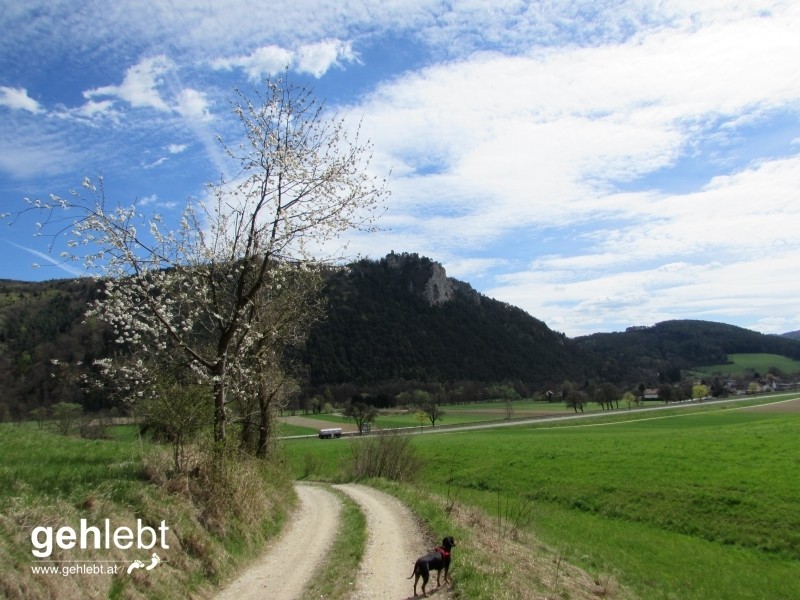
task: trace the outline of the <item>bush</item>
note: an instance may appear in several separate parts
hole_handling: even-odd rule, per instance
[[[52,413],[55,420],[58,431],[64,435],[68,434],[77,420],[79,419],[83,411],[82,406],[76,403],[60,402],[52,406]]]
[[[380,477],[397,481],[403,481],[411,479],[418,473],[422,465],[422,461],[417,455],[412,445],[410,436],[390,431],[380,431],[375,434],[365,437],[351,439],[350,445],[351,455],[350,474],[353,479]]]

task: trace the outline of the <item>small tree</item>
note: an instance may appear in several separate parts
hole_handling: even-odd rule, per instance
[[[366,402],[355,401],[357,402],[350,401],[345,407],[343,412],[344,416],[354,419],[360,434],[363,434],[365,424],[373,422],[378,413],[376,408],[365,403]]]
[[[512,401],[510,398],[506,398],[504,402],[505,408],[505,416],[506,420],[512,420],[514,413],[514,409]]]
[[[565,402],[566,406],[572,408],[576,414],[579,410],[583,414],[585,405],[588,401],[588,397],[586,393],[580,390],[570,389],[566,392]]]
[[[436,427],[435,426],[436,422],[442,418],[446,414],[435,401],[436,400],[432,400],[425,404],[420,407],[421,411],[425,413],[432,426]]]
[[[60,402],[52,405],[52,414],[59,432],[64,435],[68,434],[83,412],[82,406],[76,403]]]
[[[615,402],[618,408],[619,391],[611,382],[604,382],[597,387],[594,392],[594,399],[603,409],[608,408],[609,410],[613,409]]]
[[[420,432],[422,432],[422,429],[425,423],[428,418],[427,414],[423,411],[422,410],[418,410],[415,414],[415,419],[420,426]]]
[[[39,429],[43,428],[48,415],[48,410],[44,407],[38,407],[30,411],[29,410],[29,415],[36,420]]]
[[[155,439],[168,442],[172,445],[175,470],[181,472],[185,466],[185,446],[209,421],[212,406],[208,401],[209,390],[203,386],[182,384],[171,381],[157,384],[153,393],[146,396],[136,403],[136,414],[140,417],[142,429],[151,432]]]
[[[635,395],[630,391],[626,391],[623,395],[622,399],[624,403],[625,403],[629,410],[631,409],[633,405],[639,406],[640,402],[639,401],[639,396]]]

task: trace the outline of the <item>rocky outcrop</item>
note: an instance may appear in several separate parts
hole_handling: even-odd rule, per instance
[[[461,294],[478,304],[480,300],[479,294],[468,284],[448,277],[445,269],[441,264],[424,257],[420,257],[416,254],[399,254],[391,253],[385,257],[386,264],[392,269],[400,271],[407,278],[410,292],[422,296],[430,306],[440,306],[451,300],[455,294]]]

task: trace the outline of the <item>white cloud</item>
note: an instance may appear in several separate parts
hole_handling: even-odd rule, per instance
[[[212,68],[230,70],[238,67],[245,71],[252,82],[257,82],[267,76],[274,75],[289,68],[320,78],[333,66],[340,66],[345,62],[356,62],[358,58],[350,43],[332,39],[328,39],[317,43],[301,45],[292,50],[273,45],[259,47],[250,54],[229,58],[217,58],[211,62]]]
[[[43,112],[43,110],[39,103],[34,99],[29,97],[26,88],[13,88],[5,86],[0,86],[0,106],[5,106],[14,110],[23,110],[35,114]]]
[[[76,110],[75,113],[80,116],[91,119],[101,115],[108,115],[112,113],[113,101],[109,100],[98,101],[90,100]]]
[[[746,115],[763,114],[778,107],[793,107],[800,98],[800,81],[786,56],[800,55],[800,39],[784,21],[765,18],[748,19],[682,32],[663,30],[599,48],[567,47],[512,57],[492,53],[427,68],[382,85],[362,104],[347,111],[364,115],[364,128],[377,147],[379,163],[393,166],[394,207],[402,211],[424,206],[454,226],[437,223],[440,231],[453,231],[466,248],[477,236],[494,238],[520,226],[557,226],[654,210],[639,196],[608,195],[615,186],[671,166],[711,135],[719,135],[719,123]],[[800,11],[790,17],[800,28]],[[463,235],[465,225],[475,236]]]
[[[257,82],[267,75],[273,75],[287,68],[291,63],[293,56],[292,52],[274,45],[269,45],[258,48],[250,54],[231,58],[223,58],[212,61],[211,66],[216,69],[230,70],[234,68],[241,68],[246,72],[250,81]]]
[[[158,202],[158,196],[155,194],[141,198],[137,202],[138,206],[143,207],[149,206],[154,204]]]
[[[355,62],[357,57],[352,48],[350,43],[337,40],[326,40],[318,43],[301,46],[296,52],[294,64],[298,72],[307,73],[317,78],[321,77],[333,66],[341,66],[342,62]]]
[[[539,256],[525,269],[503,275],[486,293],[517,305],[547,322],[551,327],[575,335],[598,331],[602,324],[616,323],[618,328],[686,316],[731,322],[747,315],[753,325],[764,315],[793,313],[795,266],[799,249],[795,233],[800,223],[800,205],[797,191],[800,187],[800,157],[761,163],[732,176],[721,177],[698,192],[683,195],[665,196],[642,207],[641,216],[619,223],[617,230],[594,229],[583,254]]]
[[[183,152],[188,148],[188,144],[173,144],[168,144],[167,149],[170,154],[179,154]]]
[[[185,88],[178,94],[176,111],[188,120],[198,122],[207,121],[211,119],[209,111],[209,103],[204,93],[190,88]]]
[[[143,165],[143,168],[147,170],[155,168],[162,165],[163,164],[169,160],[167,157],[161,157],[150,163]]]
[[[164,74],[174,67],[165,56],[161,55],[143,59],[135,65],[127,69],[122,83],[116,86],[112,85],[97,88],[85,91],[83,96],[88,99],[107,96],[116,97],[128,103],[134,108],[153,108],[160,111],[170,111],[169,106],[162,98],[158,89]]]

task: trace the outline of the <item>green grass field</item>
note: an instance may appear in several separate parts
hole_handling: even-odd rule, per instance
[[[499,401],[457,405],[446,405],[442,407],[443,417],[437,421],[437,427],[447,427],[463,424],[470,424],[488,421],[504,420],[508,417],[505,404]],[[551,403],[529,400],[511,402],[511,418],[522,418],[547,415],[568,414],[572,412],[561,402]],[[398,411],[382,411],[372,425],[372,430],[392,428],[415,427],[421,425],[414,410],[406,412]],[[279,425],[279,436],[303,435],[315,435],[319,430],[315,428],[294,425],[281,421]],[[301,415],[336,426],[345,424],[354,425],[354,420],[335,414],[316,414],[314,415]],[[586,413],[601,411],[601,406],[594,404],[590,404],[583,408]],[[429,427],[430,422],[426,419],[422,425]]]
[[[503,429],[415,436],[414,443],[426,464],[416,485],[425,490],[456,497],[460,501],[495,513],[498,506],[525,506],[532,512],[531,529],[547,546],[591,572],[610,572],[642,598],[709,599],[754,598],[800,598],[800,489],[799,457],[800,414],[791,412],[753,412],[729,408],[683,415],[673,413],[615,424]],[[303,475],[304,454],[314,453],[316,469],[336,476],[338,462],[348,455],[348,441],[325,442],[305,440],[286,445],[298,475]]]
[[[693,371],[708,375],[722,375],[741,376],[749,372],[757,372],[763,375],[768,373],[770,369],[775,368],[786,374],[800,373],[800,362],[783,356],[771,354],[733,354],[728,356],[733,364],[725,364],[697,367]]]

